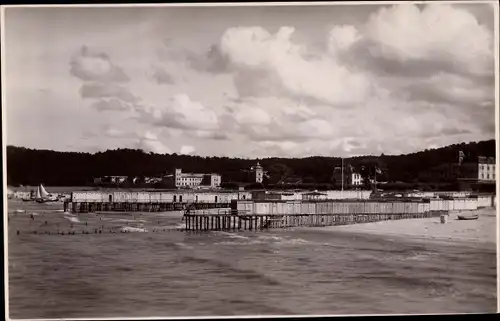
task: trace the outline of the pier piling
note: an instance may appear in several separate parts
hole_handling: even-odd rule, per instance
[[[332,214],[304,214],[262,215],[258,214],[250,215],[246,214],[242,215],[232,214],[186,214],[184,217],[186,223],[185,230],[192,231],[242,230],[255,231],[271,228],[307,227],[313,227],[356,224],[381,221],[390,220],[411,219],[439,217],[441,213],[429,211],[424,213],[375,214],[344,214],[340,213]]]

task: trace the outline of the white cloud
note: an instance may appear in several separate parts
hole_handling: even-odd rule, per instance
[[[183,145],[180,150],[180,154],[188,155],[193,154],[196,150],[194,146],[187,145]]]
[[[260,108],[256,107],[252,108],[251,106],[245,106],[239,109],[236,113],[235,117],[236,121],[241,124],[248,125],[263,125],[263,126],[271,124],[271,118],[267,112]]]
[[[188,130],[201,130],[212,131],[219,128],[219,123],[217,115],[214,111],[202,105],[200,102],[192,101],[187,94],[177,94],[168,101],[161,105],[148,105],[139,107],[139,113],[143,121],[150,122],[155,125]]]
[[[464,9],[457,8],[447,4],[427,4],[422,11],[416,5],[409,3],[381,9],[372,15],[364,28],[365,36],[376,44],[370,48],[372,54],[383,56],[387,58],[404,62],[410,60],[425,62],[433,61],[460,66],[465,64],[469,72],[484,74],[491,74],[492,60],[492,32],[484,26],[479,24],[473,14]]]
[[[121,100],[114,97],[110,97],[112,98],[102,98],[92,103],[91,107],[94,108],[99,111],[128,111],[132,109],[133,105],[124,101]]]
[[[140,137],[136,140],[135,147],[143,150],[146,152],[151,152],[159,154],[171,153],[171,150],[159,139],[158,139],[157,135],[147,130],[144,134],[140,135]]]
[[[70,63],[71,67],[70,71],[72,75],[85,81],[100,81],[123,82],[129,81],[129,77],[125,74],[121,68],[113,64],[108,55],[102,52],[98,52],[91,49],[86,46],[82,46],[78,52],[72,57]]]
[[[247,77],[247,83],[240,81],[239,92],[249,90],[243,87],[258,88],[252,82],[263,83],[276,86],[276,90],[284,89],[292,96],[303,96],[333,104],[349,104],[363,101],[373,90],[370,80],[367,75],[350,70],[331,59],[326,54],[319,58],[306,59],[307,48],[293,43],[291,39],[294,29],[290,27],[281,27],[277,33],[273,35],[261,27],[240,27],[227,29],[222,37],[220,45],[221,51],[232,63],[232,67],[250,73],[253,77]],[[260,96],[257,91],[252,96]]]
[[[331,54],[335,54],[340,51],[346,51],[350,49],[352,45],[361,39],[361,36],[358,31],[354,26],[348,25],[342,25],[340,26],[334,26],[330,31],[327,46],[328,44],[328,49]]]

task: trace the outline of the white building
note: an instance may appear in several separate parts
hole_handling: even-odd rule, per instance
[[[209,174],[205,174],[202,183],[202,185],[206,186],[210,186],[211,188],[215,188],[220,187],[221,183],[221,175],[213,173]]]
[[[182,188],[195,188],[201,186],[205,186],[209,187],[214,188],[220,187],[221,181],[221,175],[213,173],[209,174],[187,173],[183,173],[181,169],[175,169],[173,177],[173,180],[175,187]]]
[[[264,172],[263,168],[258,161],[257,164],[255,166],[251,167],[251,170],[254,175],[255,181],[257,183],[261,183],[263,182]]]
[[[489,182],[495,182],[496,180],[496,165],[495,158],[491,157],[484,157],[480,156],[479,158],[478,156],[478,178],[477,176],[478,181]]]
[[[334,168],[334,176],[336,184],[340,187],[342,185],[342,181],[345,188],[352,186],[359,186],[363,185],[363,179],[360,173],[356,172],[353,166],[349,165],[344,165],[344,169],[340,166]]]
[[[351,175],[351,181],[352,185],[357,186],[361,186],[363,182],[363,180],[361,174],[353,172]]]

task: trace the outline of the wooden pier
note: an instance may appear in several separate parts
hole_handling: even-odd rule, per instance
[[[259,230],[271,228],[310,227],[318,227],[364,223],[392,220],[411,219],[438,217],[442,214],[442,211],[430,211],[422,213],[380,214],[290,214],[278,215],[280,214],[266,215],[234,214],[235,213],[219,214],[184,214],[185,229],[189,231],[206,231],[229,230]]]
[[[103,212],[158,212],[177,211],[186,209],[187,206],[192,210],[215,209],[226,208],[230,208],[230,203],[179,203],[181,202],[173,203],[174,202],[168,203],[164,202],[162,203],[146,202],[142,203],[138,202],[76,202],[66,201],[64,204],[64,212],[80,213]]]

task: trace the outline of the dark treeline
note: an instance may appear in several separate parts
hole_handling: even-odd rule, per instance
[[[228,187],[238,182],[251,182],[247,171],[257,160],[220,157],[206,157],[171,154],[164,155],[144,152],[140,150],[120,149],[91,154],[78,152],[59,152],[47,150],[37,150],[20,147],[7,146],[7,180],[9,185],[35,185],[41,183],[50,186],[78,186],[93,185],[93,178],[105,176],[158,177],[167,172],[171,173],[176,166],[186,172],[208,173],[212,172],[221,174],[223,183]],[[373,175],[374,168],[380,168],[383,174],[377,176],[377,181],[386,181],[395,184],[407,183],[418,184],[418,173],[442,164],[457,163],[460,149],[464,152],[467,160],[474,160],[478,156],[495,156],[495,140],[474,143],[464,143],[405,155],[393,156],[384,155],[376,156],[364,156],[344,159],[344,164],[349,164],[358,170],[362,168],[368,169],[367,175]],[[333,175],[334,166],[341,166],[341,157],[308,157],[306,158],[268,158],[259,160],[268,175],[264,184],[269,186],[289,182],[289,186],[295,187],[299,184],[319,187],[330,188],[334,180]],[[439,181],[433,183],[448,183]]]

